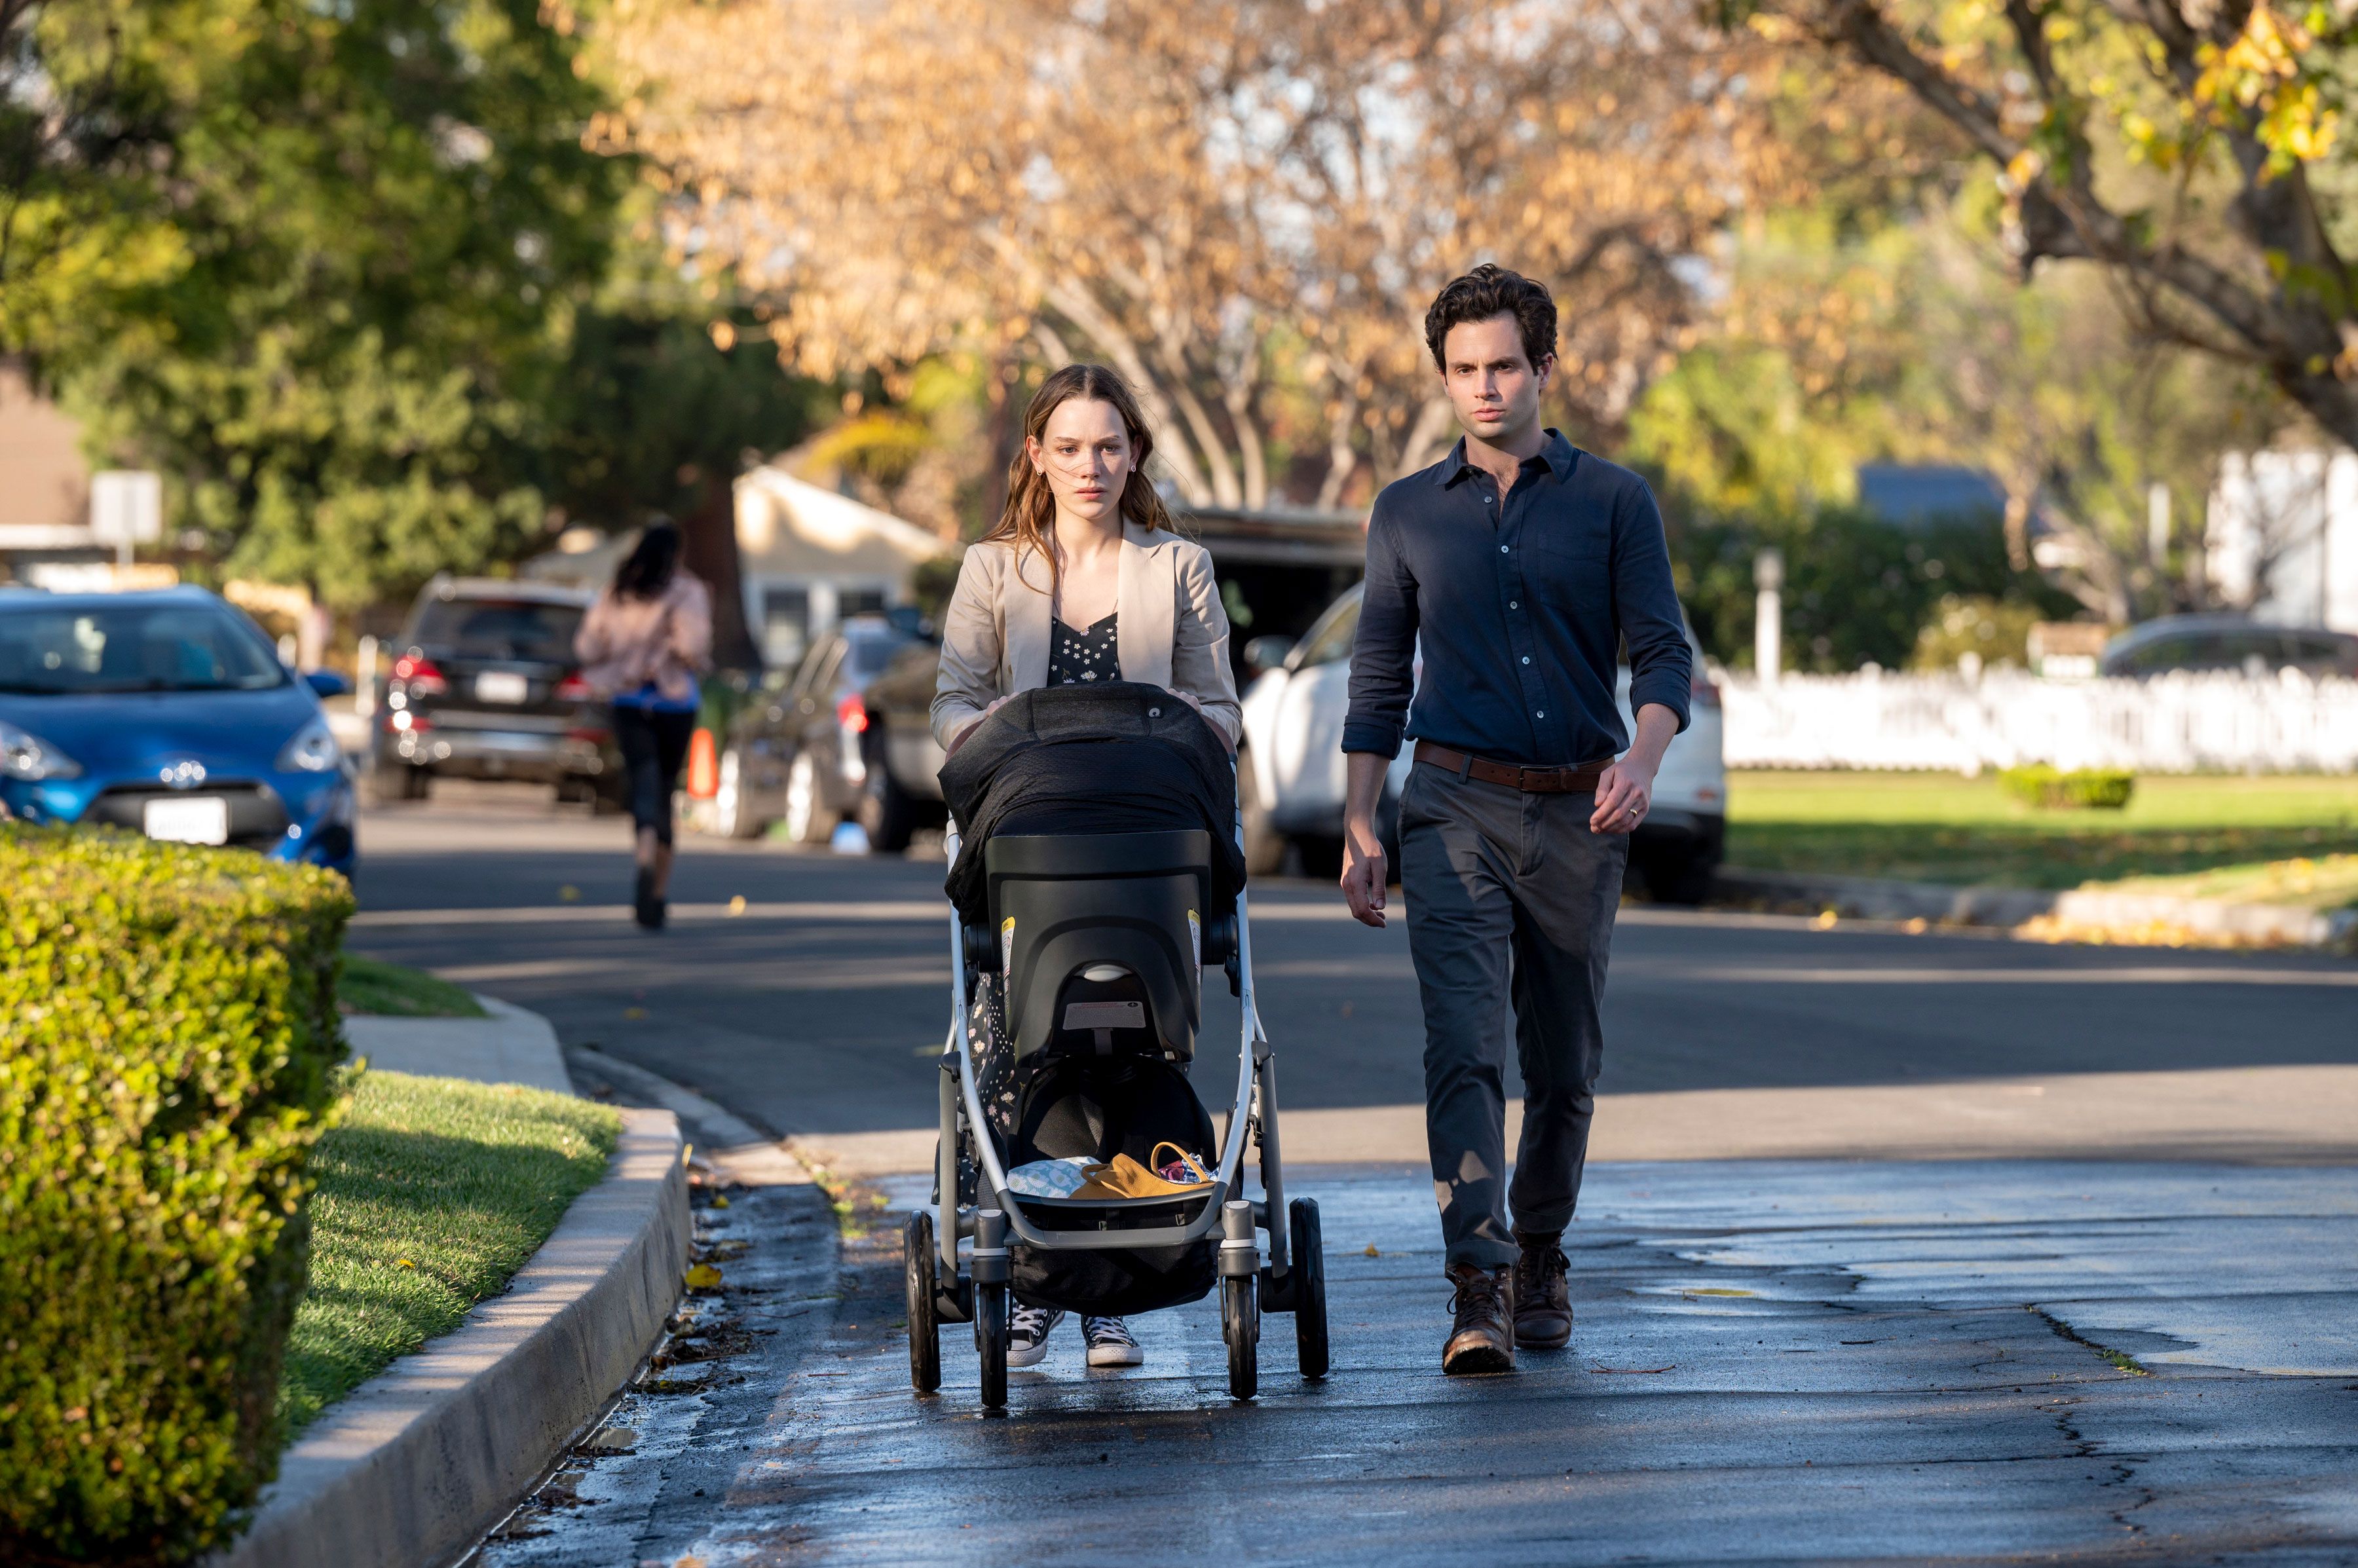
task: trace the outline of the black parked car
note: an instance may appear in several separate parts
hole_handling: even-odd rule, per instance
[[[943,827],[948,815],[937,775],[946,757],[931,730],[930,708],[937,685],[939,645],[925,637],[902,649],[863,695],[865,782],[857,814],[874,850],[893,854],[906,849],[917,829]]]
[[[865,690],[902,650],[920,640],[914,630],[881,616],[855,616],[817,641],[789,679],[765,683],[732,721],[719,760],[715,816],[718,831],[734,838],[757,838],[774,823],[783,823],[786,838],[797,843],[825,843],[846,816],[861,812],[868,784]]]
[[[560,797],[611,802],[619,786],[622,769],[606,713],[579,676],[572,643],[591,597],[577,589],[523,582],[438,577],[422,590],[398,639],[379,691],[373,748],[379,796],[423,799],[436,776],[521,780],[552,785]]]
[[[2358,677],[2358,636],[2320,627],[2277,625],[2228,615],[2183,615],[2158,619],[2136,625],[2113,640],[2104,649],[2099,666],[2103,676],[2148,676],[2177,671],[2254,670],[2268,675],[2290,667],[2311,675]]]

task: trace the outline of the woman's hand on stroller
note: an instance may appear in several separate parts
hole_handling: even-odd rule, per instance
[[[953,738],[946,752],[946,756],[954,754],[980,727],[982,723],[1011,699],[1011,695],[1002,695],[991,702],[973,722]]]
[[[1177,690],[1173,693],[1187,703],[1201,717],[1206,717],[1207,724],[1233,756],[1236,751],[1236,743],[1222,725],[1211,722],[1206,715],[1202,702],[1194,694],[1182,690]]]

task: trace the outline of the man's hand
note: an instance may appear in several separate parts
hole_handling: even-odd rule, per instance
[[[1382,928],[1387,924],[1384,910],[1390,869],[1372,820],[1389,765],[1389,759],[1373,752],[1347,753],[1344,865],[1340,884],[1352,917],[1369,926]]]
[[[1665,705],[1648,703],[1637,714],[1637,736],[1627,752],[1606,769],[1600,779],[1590,825],[1593,833],[1629,834],[1642,822],[1650,808],[1652,791],[1662,754],[1677,730],[1677,716]]]
[[[1344,846],[1344,865],[1340,881],[1347,907],[1354,918],[1368,925],[1382,929],[1388,922],[1384,910],[1389,875],[1388,860],[1371,824],[1364,821],[1347,825]]]
[[[1593,833],[1625,834],[1632,832],[1649,810],[1656,769],[1641,765],[1627,755],[1607,767],[1600,779],[1590,825]]]

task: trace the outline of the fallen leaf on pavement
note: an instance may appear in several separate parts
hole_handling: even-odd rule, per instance
[[[742,894],[731,896],[728,907],[728,914],[732,917],[741,916],[745,913],[747,906],[747,900]]]
[[[711,1206],[718,1208],[726,1208],[730,1206],[730,1200],[724,1195],[717,1195],[712,1198]]]
[[[559,887],[558,895],[561,902],[568,903],[579,901],[581,894],[579,888],[570,884]]]
[[[708,1264],[698,1264],[687,1270],[683,1278],[687,1288],[692,1290],[708,1290],[717,1288],[722,1281],[723,1276],[719,1270]]]
[[[1381,1256],[1379,1248],[1373,1244],[1369,1244],[1365,1248],[1364,1255],[1370,1258],[1377,1258]]]

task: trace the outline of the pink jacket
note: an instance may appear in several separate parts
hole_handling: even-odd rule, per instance
[[[684,570],[676,572],[660,594],[653,600],[618,597],[611,587],[601,592],[586,615],[575,639],[575,653],[583,661],[582,677],[602,698],[634,692],[652,682],[668,700],[684,701],[695,695],[698,676],[710,666],[711,621],[709,593],[702,582]]]

